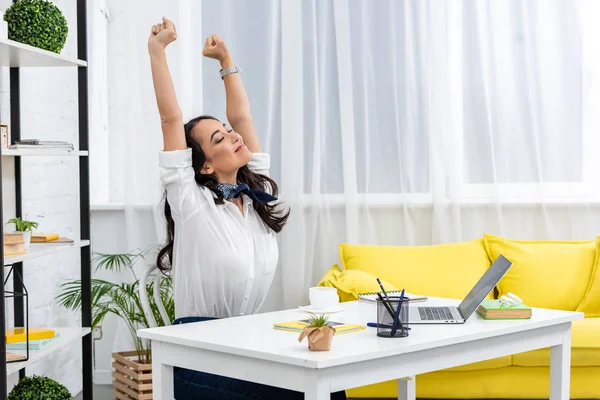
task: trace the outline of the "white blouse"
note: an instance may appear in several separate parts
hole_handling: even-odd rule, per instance
[[[221,318],[256,313],[263,303],[271,284],[278,259],[278,251],[275,232],[264,223],[252,206],[252,199],[242,194],[244,215],[234,203],[225,201],[223,205],[215,204],[213,192],[195,182],[192,164],[192,154],[190,148],[183,150],[158,152],[161,179],[165,187],[175,226],[172,270],[175,310],[176,318],[191,316],[216,317]],[[270,158],[268,153],[254,153],[248,167],[255,172],[267,175],[270,167]]]

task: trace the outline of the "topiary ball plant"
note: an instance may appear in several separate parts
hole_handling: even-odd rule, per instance
[[[61,400],[71,400],[72,396],[67,388],[50,378],[35,375],[31,377],[26,377],[20,380],[11,391],[8,396],[8,400],[40,400],[44,399]]]
[[[12,40],[56,53],[60,53],[65,44],[68,33],[68,28],[66,19],[62,13],[52,2],[44,0],[20,0],[11,5],[6,11],[4,15],[4,19],[8,24],[8,38]]]

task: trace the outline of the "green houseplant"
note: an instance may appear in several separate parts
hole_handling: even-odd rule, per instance
[[[51,378],[34,375],[31,377],[25,377],[16,384],[8,395],[8,400],[40,400],[44,399],[63,400],[71,400],[72,396],[68,389]]]
[[[301,342],[306,337],[308,340],[308,348],[312,351],[326,351],[330,350],[332,339],[336,331],[336,329],[329,324],[328,316],[322,315],[316,316],[316,314],[310,313],[309,323],[302,331],[298,339]]]
[[[19,0],[11,5],[4,14],[4,19],[8,24],[8,38],[12,40],[56,53],[60,53],[64,46],[68,33],[68,27],[66,19],[61,11],[52,2],[44,0]]]
[[[140,259],[144,259],[150,250],[146,250],[120,254],[113,254],[95,253],[93,261],[96,265],[96,270],[101,269],[118,273],[125,271],[129,272],[132,283],[120,282],[116,283],[100,279],[92,279],[92,329],[100,325],[108,314],[114,314],[125,322],[135,346],[138,362],[142,364],[147,364],[151,362],[151,350],[148,342],[138,337],[136,330],[149,327],[148,321],[143,311],[139,295],[140,280],[135,273],[134,266]],[[81,310],[81,280],[75,280],[61,284],[61,291],[57,297],[58,303],[71,310]],[[160,297],[170,320],[174,321],[174,302],[172,294],[172,279],[161,279]],[[159,326],[165,325],[153,297],[154,288],[150,283],[146,285],[148,298],[155,320]]]
[[[28,249],[31,241],[31,232],[39,227],[39,223],[34,221],[22,220],[19,216],[10,220],[7,222],[15,224],[15,231],[22,233],[25,244],[24,246],[26,251]]]

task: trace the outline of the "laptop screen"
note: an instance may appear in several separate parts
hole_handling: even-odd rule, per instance
[[[462,315],[466,320],[476,309],[496,285],[501,279],[512,265],[512,263],[500,254],[499,256],[472,289],[458,307]]]

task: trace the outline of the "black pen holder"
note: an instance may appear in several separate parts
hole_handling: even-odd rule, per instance
[[[399,296],[395,297],[391,296],[386,300],[377,299],[377,336],[390,338],[395,337],[405,337],[409,335],[409,329],[408,325],[409,319],[409,299],[405,298],[401,300]]]

